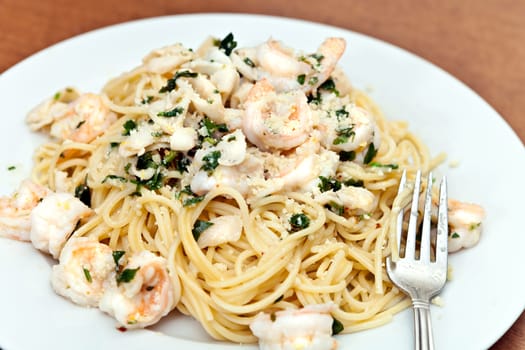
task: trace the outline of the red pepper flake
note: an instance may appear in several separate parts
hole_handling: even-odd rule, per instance
[[[127,328],[123,326],[119,326],[121,327],[117,327],[117,330],[121,332],[126,332],[127,330]]]

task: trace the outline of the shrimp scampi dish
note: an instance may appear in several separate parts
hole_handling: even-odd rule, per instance
[[[28,113],[26,120],[30,130],[48,135],[50,139],[36,150],[32,173],[13,194],[0,198],[0,237],[31,242],[35,248],[57,260],[49,275],[54,292],[81,307],[95,307],[114,318],[118,328],[143,328],[153,325],[175,310],[198,321],[211,338],[239,343],[259,343],[260,349],[337,349],[337,333],[351,333],[384,324],[411,303],[388,279],[383,261],[391,252],[397,205],[403,201],[397,191],[403,169],[411,180],[419,168],[426,174],[444,161],[444,155],[431,156],[425,145],[409,130],[406,122],[386,120],[373,101],[351,83],[341,66],[347,44],[343,38],[331,37],[306,51],[296,50],[273,38],[254,46],[239,47],[232,33],[222,38],[209,37],[195,50],[179,43],[159,48],[146,55],[139,66],[108,81],[99,94],[66,87],[56,92]],[[474,246],[480,238],[484,210],[478,205],[449,200],[450,252]]]

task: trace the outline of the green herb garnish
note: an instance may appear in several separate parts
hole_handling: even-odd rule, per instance
[[[118,274],[116,278],[117,284],[123,283],[127,283],[133,280],[136,274],[136,272],[141,268],[139,267],[132,269],[125,269],[119,274]]]
[[[348,142],[350,138],[353,139],[355,135],[355,133],[352,126],[351,126],[349,127],[348,127],[336,130],[336,132],[338,136],[334,139],[333,143],[334,145],[343,144]]]
[[[339,92],[336,88],[335,83],[332,78],[329,78],[319,86],[319,90],[320,89],[326,90],[333,93],[337,96],[339,96]]]
[[[127,136],[130,135],[130,132],[138,127],[135,121],[131,120],[127,120],[123,125],[124,130],[122,133],[123,136]]]
[[[344,329],[344,327],[342,323],[338,320],[334,318],[333,317],[332,330],[332,335],[335,335],[343,331]]]
[[[87,183],[86,183],[76,186],[75,191],[75,197],[79,199],[82,202],[89,207],[91,206],[91,193],[90,189],[87,185]]]
[[[81,121],[76,125],[76,129],[80,128],[80,127],[87,121],[83,120]]]
[[[347,118],[349,116],[349,112],[345,110],[345,107],[344,107],[340,109],[335,111],[336,116],[338,121],[339,121],[343,118]]]
[[[88,283],[92,283],[92,278],[90,272],[87,268],[83,267],[83,269],[84,275]]]
[[[313,77],[310,78],[308,82],[309,85],[315,85],[318,81],[318,77],[313,76]]]
[[[179,115],[183,113],[184,112],[184,108],[179,106],[180,107],[175,107],[175,108],[169,111],[164,111],[157,113],[157,116],[168,117],[174,117]]]
[[[185,207],[194,205],[202,201],[205,197],[204,195],[200,196],[197,196],[185,199],[183,202],[183,206]]]
[[[319,176],[320,182],[318,185],[318,187],[322,193],[323,192],[330,191],[330,190],[337,191],[342,188],[341,187],[341,182],[334,178],[330,177],[328,178],[323,176]]]
[[[150,168],[157,169],[159,165],[154,161],[153,160],[153,156],[151,152],[146,152],[137,158],[137,162],[136,167],[139,170],[147,169]]]
[[[237,45],[237,43],[234,39],[233,33],[229,33],[225,38],[218,42],[218,47],[223,50],[228,57]]]
[[[245,64],[251,67],[255,67],[255,64],[254,63],[250,58],[246,57],[247,58],[243,58],[245,59],[243,60]]]
[[[306,76],[305,74],[300,74],[302,75],[298,75],[297,78],[297,82],[302,85],[304,84]]]
[[[325,205],[326,208],[340,216],[342,216],[344,213],[344,206],[338,204],[332,201],[327,205]]]
[[[297,214],[294,214],[290,217],[289,222],[292,228],[291,232],[295,232],[304,229],[308,227],[310,223],[310,219],[305,214],[301,213]]]
[[[355,159],[356,155],[355,151],[343,151],[339,152],[339,159],[342,161],[352,161]]]
[[[119,261],[121,258],[125,253],[125,251],[117,250],[112,252],[112,256],[116,266],[118,267],[119,265]]]
[[[377,149],[375,149],[375,147],[373,143],[371,143],[368,148],[363,161],[365,165],[366,164],[369,164],[375,156],[377,153]]]
[[[115,175],[107,175],[102,181],[102,183],[104,183],[109,180],[118,180],[122,182],[127,182],[127,179],[123,177]]]
[[[153,100],[153,96],[148,96],[146,97],[141,100],[141,104],[148,104]]]
[[[217,124],[212,121],[212,120],[207,117],[205,117],[202,121],[202,123],[206,129],[208,135],[212,135],[212,133],[216,131],[223,132],[228,132],[229,130],[225,123]]]
[[[349,180],[346,180],[342,183],[346,186],[361,187],[365,186],[363,180],[347,179]]]
[[[451,236],[451,238],[459,238],[460,236],[457,232],[453,232]]]
[[[204,156],[203,159],[204,164],[202,165],[200,169],[203,170],[207,171],[209,173],[216,169],[219,164],[218,161],[221,155],[221,152],[217,150],[209,153]]]
[[[174,74],[173,78],[169,79],[168,80],[166,85],[159,90],[160,93],[169,92],[175,89],[177,79],[181,77],[187,77],[194,78],[198,76],[198,73],[186,70],[184,71],[179,71]]]
[[[12,166],[8,166],[7,169],[8,171],[12,171],[16,169],[16,166],[10,165]]]
[[[198,220],[197,220],[194,225],[192,231],[192,233],[193,235],[196,242],[202,233],[204,231],[214,224],[213,223],[208,221]]]

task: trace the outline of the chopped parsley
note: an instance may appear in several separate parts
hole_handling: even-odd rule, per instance
[[[165,154],[161,162],[163,166],[168,166],[177,156],[178,152],[171,150],[167,153]]]
[[[131,167],[131,163],[127,163],[124,167],[124,171],[127,173],[125,174],[129,174],[129,170]]]
[[[351,179],[346,180],[343,182],[345,186],[362,187],[364,187],[364,183],[363,180],[358,180],[350,178]]]
[[[335,111],[336,116],[338,121],[339,121],[343,118],[348,118],[349,114],[349,112],[345,110],[345,107],[343,107],[340,109]]]
[[[153,160],[153,156],[151,152],[145,152],[145,153],[138,157],[137,160],[136,169],[140,170],[151,168],[156,169],[160,166]]]
[[[202,165],[200,169],[203,170],[207,171],[209,173],[216,169],[219,164],[218,161],[221,155],[220,151],[216,150],[207,154],[203,157],[203,160],[204,164]]]
[[[127,179],[123,177],[115,175],[107,175],[102,181],[102,183],[104,183],[109,180],[118,180],[122,182],[127,182]]]
[[[343,331],[344,329],[344,327],[342,323],[338,320],[334,318],[333,317],[332,330],[332,335],[335,335]]]
[[[329,78],[319,86],[319,90],[320,89],[326,90],[333,93],[337,96],[339,96],[339,92],[336,88],[335,83],[332,78]]]
[[[176,170],[180,172],[180,173],[187,172],[188,170],[189,165],[191,164],[191,159],[182,155],[181,157],[176,160]]]
[[[330,177],[328,178],[323,176],[319,176],[320,181],[321,182],[317,185],[321,192],[331,191],[330,190],[336,191],[340,189],[341,189],[341,182],[334,178]]]
[[[212,135],[212,133],[216,131],[223,132],[228,132],[229,130],[225,123],[220,123],[222,124],[217,124],[207,117],[205,117],[202,121],[202,123],[206,129],[208,135]]]
[[[355,159],[356,155],[355,151],[343,151],[339,152],[339,157],[340,161],[352,161]]]
[[[123,283],[127,283],[133,280],[136,274],[136,272],[141,268],[139,267],[132,269],[125,269],[119,274],[118,274],[116,278],[117,284]]]
[[[297,78],[297,82],[302,85],[306,82],[305,81],[306,75],[304,74],[300,74],[302,75],[298,75]]]
[[[398,164],[391,163],[389,164],[384,164],[376,162],[372,162],[368,164],[368,165],[372,167],[380,167],[394,169],[398,169]]]
[[[453,232],[451,236],[451,238],[459,238],[460,236],[457,232]]]
[[[355,133],[353,130],[353,126],[349,126],[351,127],[347,127],[336,130],[336,132],[338,136],[334,139],[333,144],[335,145],[347,143],[349,139],[353,139],[355,135]]]
[[[224,37],[224,39],[215,41],[216,46],[217,46],[224,51],[227,56],[229,56],[233,50],[237,45],[237,43],[234,39],[234,37],[232,33],[230,33]]]
[[[469,229],[471,231],[477,228],[481,225],[481,222],[477,222],[479,223],[474,223],[470,224]]]
[[[368,148],[363,161],[365,165],[366,164],[369,164],[375,156],[377,154],[377,150],[374,145],[375,144],[371,143]]]
[[[137,179],[130,181],[137,186],[136,192],[140,193],[140,189],[141,187],[145,187],[150,190],[157,190],[161,188],[163,184],[163,176],[161,172],[156,172],[150,179],[146,180],[142,180],[138,178],[135,178]]]
[[[180,107],[175,107],[175,108],[169,111],[163,111],[158,113],[157,116],[168,117],[174,117],[179,115],[183,113],[184,112],[184,108],[179,106]]]
[[[91,192],[89,187],[88,187],[86,182],[83,184],[81,184],[75,187],[75,197],[79,199],[82,202],[89,207],[91,207]]]
[[[76,125],[76,129],[80,128],[80,127],[87,121],[83,120],[81,121]]]
[[[309,55],[317,61],[317,64],[321,64],[320,63],[324,57],[324,55],[316,53]]]
[[[325,205],[325,208],[327,208],[331,211],[335,213],[340,216],[342,216],[344,213],[344,206],[340,205],[335,202],[331,201],[329,204]]]
[[[112,256],[116,266],[118,267],[119,265],[119,261],[125,253],[125,251],[117,250],[112,252]]]
[[[90,272],[87,268],[83,267],[84,277],[85,275],[86,280],[88,283],[92,283],[92,278]]]
[[[124,130],[122,133],[123,136],[127,136],[130,135],[130,132],[138,127],[135,121],[131,120],[127,120],[123,125]]]
[[[255,67],[255,64],[254,63],[250,58],[246,57],[247,58],[243,58],[245,59],[243,60],[245,64],[251,67]]]
[[[56,101],[60,99],[61,95],[61,94],[60,92],[56,92],[53,97],[54,100]]]
[[[111,142],[110,145],[111,148],[115,148],[119,146],[120,144],[120,142]]]
[[[173,78],[167,80],[167,81],[166,85],[162,87],[159,91],[160,93],[169,92],[175,89],[177,79],[181,77],[185,77],[194,78],[198,76],[198,72],[190,72],[189,70],[185,70],[183,71],[179,71],[174,74]]]
[[[322,102],[321,94],[317,93],[319,94],[314,95],[312,94],[308,95],[307,99],[308,103],[312,103],[318,105]]]
[[[12,166],[8,166],[7,169],[8,171],[12,171],[16,169],[16,166],[10,165]]]
[[[185,207],[194,205],[202,201],[205,197],[204,195],[200,196],[197,196],[188,198],[183,201],[183,206]]]
[[[310,219],[305,214],[301,213],[297,214],[294,214],[290,217],[289,222],[291,226],[291,231],[294,232],[304,229],[308,227],[310,223]]]
[[[201,220],[197,220],[194,225],[192,231],[192,233],[196,241],[198,240],[203,231],[204,231],[214,224],[213,223],[208,221]]]
[[[314,85],[318,83],[318,77],[314,76],[310,78],[308,82],[309,85]]]
[[[153,96],[146,96],[148,97],[144,97],[141,101],[141,104],[148,104],[153,100]]]

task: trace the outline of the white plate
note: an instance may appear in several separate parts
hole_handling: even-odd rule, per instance
[[[22,178],[30,173],[32,152],[42,139],[30,133],[24,123],[24,117],[30,108],[62,87],[73,85],[84,91],[99,91],[106,80],[137,65],[142,57],[152,49],[179,41],[190,47],[195,47],[210,34],[221,37],[232,31],[240,46],[254,45],[272,36],[296,48],[312,51],[327,36],[345,37],[349,45],[341,63],[356,86],[368,89],[390,119],[405,119],[435,154],[446,150],[450,159],[461,162],[458,168],[441,167],[441,172],[448,174],[451,196],[483,204],[488,213],[481,241],[475,248],[451,256],[450,261],[454,268],[454,277],[442,294],[446,306],[432,308],[437,349],[481,349],[490,347],[512,325],[525,307],[525,281],[521,257],[525,241],[522,222],[525,193],[522,177],[525,172],[525,154],[523,145],[511,129],[495,111],[475,93],[450,75],[422,59],[391,45],[347,30],[296,20],[249,15],[203,14],[148,19],[119,25],[91,32],[60,43],[40,52],[11,68],[0,76],[1,115],[0,146],[0,194],[9,194]],[[0,238],[0,311],[0,347],[9,350],[42,348],[59,350],[72,348],[137,349],[243,349],[252,347],[215,342],[208,338],[196,322],[187,317],[175,315],[152,330],[118,332],[114,321],[97,310],[78,307],[53,293],[49,284],[49,274],[52,261],[26,244]],[[407,309],[386,326],[356,334],[337,336],[343,349],[383,349],[389,347],[408,349],[412,347],[412,314]],[[18,166],[15,171],[6,171],[9,165]]]

